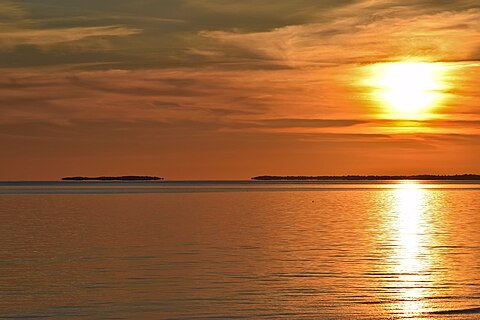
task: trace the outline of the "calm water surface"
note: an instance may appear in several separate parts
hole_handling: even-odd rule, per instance
[[[0,183],[0,319],[316,319],[480,319],[480,236],[478,224],[480,211],[480,183],[464,182],[293,183],[239,182],[69,183]]]

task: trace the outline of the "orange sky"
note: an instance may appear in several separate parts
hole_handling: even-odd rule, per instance
[[[325,1],[301,0],[293,1],[253,0],[244,1],[214,0],[143,1],[142,7],[130,1],[76,1],[42,0],[25,2],[0,0],[0,149],[0,180],[28,180],[53,179],[73,175],[156,175],[171,179],[247,179],[255,175],[424,174],[480,173],[480,95],[480,6],[478,1]],[[415,105],[415,99],[403,98],[422,85],[422,73],[417,72],[424,61],[435,73],[423,93],[433,97],[421,110],[402,112],[403,105]],[[398,73],[384,73],[391,65],[407,74],[406,81],[398,82]],[[391,92],[397,101],[388,101]]]

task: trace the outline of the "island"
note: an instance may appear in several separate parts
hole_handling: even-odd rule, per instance
[[[164,178],[162,178],[154,176],[112,176],[90,177],[84,177],[78,176],[76,177],[66,177],[62,178],[62,180],[67,181],[153,181],[164,180]]]
[[[464,174],[460,175],[399,175],[395,176],[385,175],[355,175],[333,176],[271,176],[269,175],[253,177],[252,180],[267,181],[305,181],[328,180],[358,181],[363,180],[480,180],[480,175],[476,174]]]

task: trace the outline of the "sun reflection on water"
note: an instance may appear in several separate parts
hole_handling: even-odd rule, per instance
[[[392,261],[392,271],[396,276],[396,282],[393,286],[397,295],[396,300],[399,303],[394,307],[397,314],[403,317],[416,318],[428,311],[428,306],[426,302],[430,294],[428,287],[432,280],[429,272],[432,261],[428,251],[432,241],[429,230],[430,226],[427,220],[427,190],[422,189],[421,185],[414,182],[401,183],[395,191],[394,200],[394,213],[390,222],[395,241],[391,259]]]

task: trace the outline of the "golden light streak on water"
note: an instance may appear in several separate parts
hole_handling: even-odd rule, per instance
[[[394,207],[395,213],[392,217],[391,224],[391,229],[394,234],[395,244],[395,248],[392,259],[394,261],[393,268],[393,273],[398,275],[396,286],[397,299],[398,303],[395,307],[396,313],[403,317],[407,318],[420,319],[422,315],[429,310],[426,298],[430,297],[429,285],[432,281],[429,270],[433,261],[429,252],[429,248],[433,242],[431,235],[429,222],[427,221],[428,207],[426,202],[428,194],[420,185],[413,182],[400,183],[394,195],[395,202]]]

